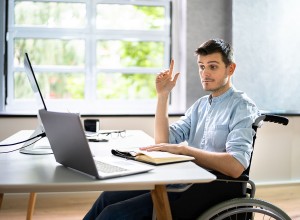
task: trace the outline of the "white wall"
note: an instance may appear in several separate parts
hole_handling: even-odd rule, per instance
[[[300,182],[300,137],[298,134],[300,130],[300,117],[288,117],[290,121],[289,126],[284,126],[272,123],[266,123],[258,130],[258,134],[253,161],[251,173],[251,178],[258,184],[289,183]],[[153,117],[100,117],[100,125],[101,129],[139,129],[144,131],[151,136],[153,136],[154,125],[154,121]],[[0,140],[2,140],[16,132],[23,129],[35,129],[37,121],[36,118],[26,118],[20,117],[16,118],[8,117],[2,117],[0,120]],[[172,117],[171,122],[177,119],[177,117]]]
[[[250,175],[252,179],[262,184],[265,183],[274,183],[295,182],[300,182],[300,138],[299,134],[300,128],[300,117],[293,116],[295,117],[289,117],[289,124],[285,126],[272,123],[266,123],[258,130],[257,139],[255,146],[255,151],[252,162],[253,164]]]

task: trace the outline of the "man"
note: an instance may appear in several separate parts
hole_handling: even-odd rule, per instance
[[[142,148],[142,150],[153,151],[164,151],[192,156],[195,158],[195,163],[205,168],[218,171],[234,178],[239,177],[248,166],[252,150],[252,141],[253,135],[252,124],[259,113],[254,103],[242,92],[236,90],[232,85],[231,78],[235,70],[236,65],[233,59],[233,49],[229,44],[220,39],[213,39],[202,44],[196,51],[199,73],[203,89],[211,92],[210,95],[200,98],[188,109],[184,117],[170,126],[168,120],[168,100],[169,94],[176,84],[180,73],[173,74],[174,60],[171,61],[170,69],[160,72],[156,79],[156,87],[158,98],[155,119],[155,145]],[[216,181],[208,184],[195,184],[183,193],[168,193],[173,217],[175,219],[194,219],[211,206],[226,199],[244,196],[244,184],[240,183]],[[104,192],[97,200],[92,208],[86,216],[86,219],[151,219],[152,211],[152,203],[150,194],[146,191],[133,191],[131,192]]]

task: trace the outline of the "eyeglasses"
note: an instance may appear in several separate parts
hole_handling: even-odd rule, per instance
[[[109,136],[113,139],[120,138],[118,137],[125,138],[126,136],[126,130],[115,130],[117,131],[102,132],[98,133],[101,135],[104,135]]]

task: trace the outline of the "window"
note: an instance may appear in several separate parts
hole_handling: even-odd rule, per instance
[[[89,113],[129,114],[154,113],[156,102],[155,77],[158,72],[168,67],[171,55],[173,53],[171,33],[171,0],[137,0],[133,1],[125,0],[85,0],[48,1],[44,0],[34,1],[16,0],[9,2],[8,12],[7,57],[8,66],[7,73],[7,111],[18,110],[36,110],[34,97],[24,71],[23,65],[24,53],[28,53],[48,108],[55,110],[59,109]],[[179,86],[172,94],[170,104],[170,111],[178,111],[180,89],[183,86]]]

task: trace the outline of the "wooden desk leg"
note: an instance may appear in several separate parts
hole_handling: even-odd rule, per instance
[[[153,202],[154,207],[156,212],[157,220],[172,220],[171,210],[170,207],[169,200],[167,195],[166,186],[164,185],[157,185],[154,190],[151,190],[151,195]]]
[[[31,220],[32,218],[35,206],[36,198],[36,194],[35,192],[31,192],[29,198],[28,202],[27,215],[26,220]]]
[[[1,208],[4,195],[4,193],[0,193],[0,210]]]

